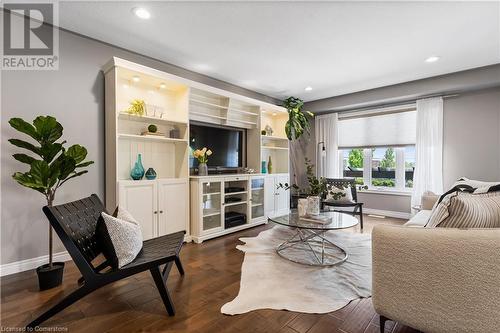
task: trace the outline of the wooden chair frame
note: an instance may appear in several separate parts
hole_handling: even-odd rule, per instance
[[[96,240],[95,231],[97,222],[101,212],[105,212],[105,208],[97,195],[93,194],[89,197],[69,203],[51,207],[46,206],[42,208],[49,221],[63,243],[82,275],[78,282],[81,286],[27,325],[27,329],[32,329],[87,295],[104,286],[144,271],[149,270],[152,276],[169,316],[176,314],[173,303],[165,283],[174,262],[181,275],[185,274],[179,257],[179,253],[183,244],[185,231],[179,232],[148,240],[143,243],[143,248],[133,262],[119,269],[112,269],[106,261],[94,267],[92,261],[102,252],[100,246]],[[102,272],[108,266],[109,270]],[[163,270],[160,265],[164,265]]]

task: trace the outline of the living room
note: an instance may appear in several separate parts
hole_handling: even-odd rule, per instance
[[[2,3],[1,140],[1,200],[0,325],[3,331],[175,332],[496,332],[500,326],[500,169],[500,5],[499,1],[428,2],[298,2],[288,1],[230,2],[152,1],[140,2],[50,1],[30,4],[11,1]]]

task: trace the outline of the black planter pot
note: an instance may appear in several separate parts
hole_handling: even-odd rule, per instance
[[[54,262],[51,267],[47,264],[38,267],[36,270],[38,276],[39,284],[39,290],[45,290],[53,288],[62,284],[63,275],[64,267],[64,262]]]

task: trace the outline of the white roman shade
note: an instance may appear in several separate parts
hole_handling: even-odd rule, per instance
[[[375,115],[369,113],[364,116],[349,116],[339,120],[338,124],[339,132],[339,148],[362,148],[386,146],[393,146],[414,145],[416,142],[416,110]]]

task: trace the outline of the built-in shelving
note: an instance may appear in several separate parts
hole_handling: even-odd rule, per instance
[[[159,141],[175,143],[182,143],[187,144],[187,140],[183,139],[170,138],[161,136],[151,135],[142,135],[128,134],[120,133],[119,135],[118,133],[118,138],[134,139],[139,140],[144,140],[149,141],[147,140],[155,141]]]
[[[262,146],[262,149],[280,150],[286,150],[290,149],[288,147],[284,147],[270,146]]]
[[[188,123],[184,121],[179,121],[162,118],[160,118],[152,116],[148,116],[146,115],[140,116],[123,112],[119,112],[118,117],[119,119],[123,120],[127,120],[140,122],[149,124],[154,123],[178,125],[187,126]]]

